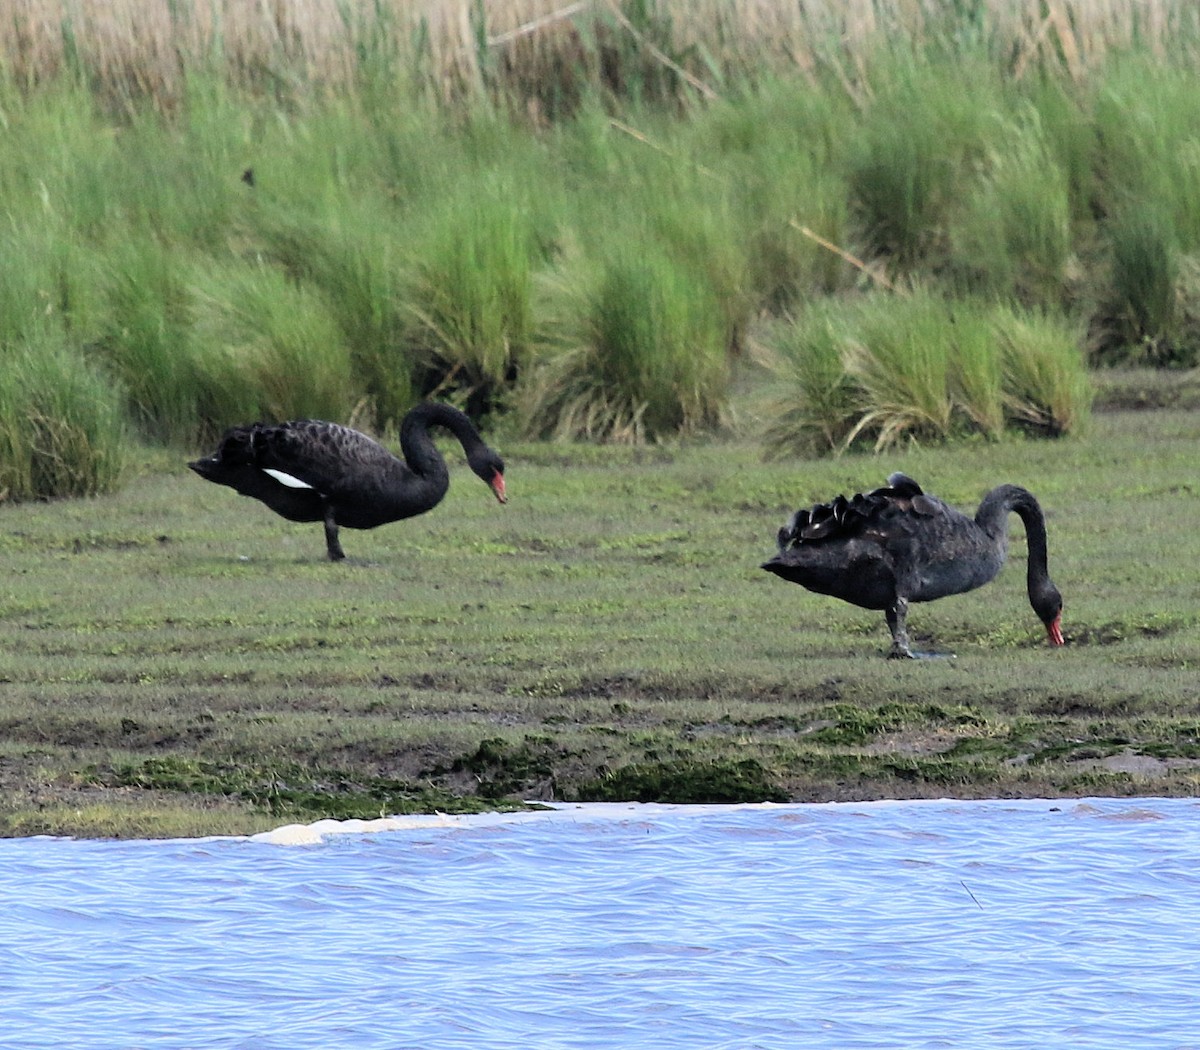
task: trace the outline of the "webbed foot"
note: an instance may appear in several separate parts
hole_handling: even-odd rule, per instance
[[[888,659],[936,660],[943,659],[952,660],[957,658],[955,653],[942,653],[914,651],[906,647],[893,647],[888,654]]]

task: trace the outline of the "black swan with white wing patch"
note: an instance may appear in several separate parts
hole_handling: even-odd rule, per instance
[[[449,488],[449,471],[428,430],[437,424],[451,431],[461,443],[472,471],[489,485],[500,502],[506,502],[503,459],[486,444],[468,417],[457,409],[441,403],[422,403],[411,410],[401,423],[400,438],[403,460],[365,434],[339,424],[315,420],[302,420],[276,424],[257,423],[229,428],[214,454],[188,463],[203,478],[258,500],[284,518],[299,522],[323,521],[329,559],[344,559],[338,527],[368,529],[428,512],[441,501]]]

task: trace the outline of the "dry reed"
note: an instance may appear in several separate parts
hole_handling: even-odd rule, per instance
[[[595,0],[258,0],[7,0],[0,18],[0,60],[16,83],[29,87],[73,70],[116,101],[149,98],[166,110],[179,104],[189,72],[214,69],[232,84],[298,98],[317,90],[344,92],[372,75],[415,84],[422,95],[445,103],[491,95],[540,112],[550,95],[568,102],[587,87],[621,91],[623,78],[638,75],[629,56],[664,76],[680,96],[712,97],[727,77],[755,77],[767,72],[834,73],[857,99],[870,97],[869,57],[882,44],[924,47],[968,33],[983,41],[1014,76],[1046,66],[1080,79],[1113,51],[1135,46],[1154,54],[1198,55],[1200,7],[1191,0],[984,0],[969,11],[953,0],[650,0],[636,4]]]

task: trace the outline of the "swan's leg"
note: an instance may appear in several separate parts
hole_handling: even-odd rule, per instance
[[[898,597],[893,605],[886,610],[887,622],[893,638],[892,647],[888,654],[888,659],[955,659],[955,654],[949,654],[913,651],[910,646],[906,625],[908,602],[904,597]]]
[[[324,527],[329,559],[333,561],[343,560],[345,556],[339,541],[338,533],[339,529],[335,519],[335,513],[333,507],[326,505],[324,515]]]
[[[888,659],[909,659],[916,658],[916,654],[911,651],[906,626],[906,618],[908,607],[907,599],[898,596],[893,605],[887,608],[885,612],[887,623],[892,636],[892,645],[888,655]]]

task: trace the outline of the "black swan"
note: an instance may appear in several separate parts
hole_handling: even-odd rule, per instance
[[[884,609],[892,638],[889,658],[916,658],[928,655],[911,651],[905,622],[910,603],[933,600],[978,588],[995,578],[1007,555],[1007,515],[1015,510],[1025,524],[1028,546],[1027,586],[1030,605],[1045,625],[1051,645],[1062,645],[1061,620],[1062,598],[1047,572],[1047,544],[1044,515],[1035,497],[1021,486],[1001,485],[985,495],[973,520],[928,493],[906,474],[892,473],[885,488],[797,511],[778,534],[779,553],[761,567],[817,593],[829,595],[866,609]]]
[[[345,557],[338,536],[339,526],[366,529],[421,514],[438,505],[450,485],[447,465],[430,436],[429,427],[437,424],[450,430],[461,442],[471,469],[491,487],[500,502],[506,502],[503,461],[483,440],[467,415],[442,403],[421,403],[408,412],[401,424],[400,439],[404,460],[364,434],[339,424],[313,420],[300,420],[273,425],[260,423],[232,427],[225,432],[215,453],[189,463],[189,467],[202,477],[260,501],[286,519],[300,522],[323,521],[329,559],[337,561]]]

